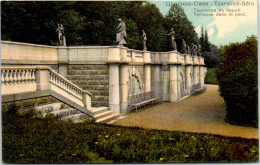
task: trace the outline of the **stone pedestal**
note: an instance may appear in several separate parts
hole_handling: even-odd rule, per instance
[[[177,73],[178,73],[177,69],[177,65],[170,65],[170,102],[176,102],[178,99],[178,82]]]
[[[83,95],[82,101],[83,99],[84,108],[88,110],[92,109],[91,108],[91,96],[87,93],[83,93],[82,97]]]
[[[128,108],[128,85],[129,79],[128,64],[124,64],[120,65],[120,113],[126,113]]]
[[[109,106],[110,110],[114,112],[115,113],[120,113],[120,102],[119,79],[119,64],[114,63],[110,63],[109,66]]]
[[[35,74],[35,79],[37,87],[36,88],[37,91],[47,90],[50,89],[50,75],[49,70],[44,68],[40,69],[40,67],[38,67]]]
[[[150,92],[151,90],[151,66],[149,65],[145,65],[144,68],[144,80],[145,78],[144,85],[144,91],[146,92]]]

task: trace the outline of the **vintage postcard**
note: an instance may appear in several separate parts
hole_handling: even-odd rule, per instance
[[[2,163],[22,163],[71,164],[86,163],[90,164],[99,163],[230,163],[259,163],[258,100],[258,0],[184,0],[152,1],[1,1],[1,81]]]

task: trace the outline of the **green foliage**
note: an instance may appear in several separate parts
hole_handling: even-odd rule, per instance
[[[207,68],[207,73],[205,79],[205,83],[208,84],[218,84],[216,74],[216,69],[214,68]]]
[[[11,2],[1,2],[1,6],[2,12],[1,11],[2,21],[2,40],[8,40],[24,42],[42,44],[53,45],[58,44],[57,33],[56,31],[57,27],[57,23],[62,23],[65,28],[65,33],[68,45],[73,44],[82,44],[79,42],[81,39],[81,35],[80,33],[83,28],[84,17],[79,15],[73,8],[73,4],[76,2]]]
[[[155,5],[148,2],[114,1],[105,2],[105,1],[94,2],[86,1],[71,2],[68,1],[64,2],[1,2],[2,6],[2,40],[9,40],[23,42],[52,45],[58,45],[58,36],[56,31],[58,22],[64,24],[67,45],[116,45],[116,31],[118,23],[117,19],[121,18],[125,21],[127,34],[127,46],[128,48],[143,50],[142,39],[142,30],[145,30],[147,37],[147,48],[151,51],[167,51],[172,50],[169,36],[165,36],[164,34],[168,33],[171,27],[175,27],[176,37],[176,41],[178,46],[178,50],[182,50],[182,43],[181,39],[185,39],[186,44],[197,43],[198,38],[191,23],[180,6],[176,5],[173,6],[166,17],[163,16]]]
[[[227,113],[226,120],[230,123],[240,124],[244,125],[257,126],[258,120],[258,97],[257,74],[257,41],[255,36],[250,36],[252,37],[248,37],[246,41],[242,43],[233,43],[229,45],[222,47],[222,55],[221,59],[220,64],[217,71],[217,76],[220,87],[220,92],[226,103],[227,109],[226,107]]]
[[[224,137],[205,134],[191,133],[173,132],[154,130],[147,130],[136,128],[117,127],[85,122],[76,124],[71,122],[61,121],[54,118],[45,119],[24,117],[20,116],[6,115],[3,119],[2,129],[3,145],[3,162],[8,163],[113,163],[157,163],[196,162],[254,162],[258,161],[258,140]]]
[[[17,112],[19,108],[17,105],[12,103],[13,104],[8,105],[6,114],[11,115],[17,115]]]
[[[191,43],[197,44],[199,40],[197,35],[191,22],[192,21],[189,21],[186,15],[180,5],[174,4],[171,7],[171,8],[166,16],[164,25],[165,29],[169,32],[172,27],[173,27],[175,31],[177,48],[179,50],[183,50],[182,45],[183,47],[182,40],[183,39],[184,39],[187,45],[191,45]],[[165,49],[166,50],[172,50],[171,44],[170,43],[170,39],[167,40],[167,45]]]
[[[206,51],[202,53],[202,56],[204,59],[206,66],[210,68],[214,68],[218,66],[220,58],[220,52],[218,48],[214,45],[211,44],[210,46],[211,52],[206,52]]]
[[[204,41],[205,39],[203,28],[203,25],[201,28],[201,32],[200,43],[202,50],[203,53],[205,50],[205,45],[204,47],[205,43]]]
[[[204,45],[203,43],[204,47],[204,51],[210,52],[211,51],[210,48],[210,43],[208,39],[208,35],[206,30],[205,29],[205,34]]]

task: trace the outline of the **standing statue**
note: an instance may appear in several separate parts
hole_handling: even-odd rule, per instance
[[[187,54],[191,54],[191,51],[189,46],[187,44]]]
[[[192,54],[193,56],[197,56],[197,46],[196,45],[192,43]]]
[[[200,44],[198,44],[198,53],[201,58],[202,51],[202,48]]]
[[[119,19],[118,18],[119,24],[117,28],[116,41],[118,44],[118,45],[123,46],[123,44],[126,44],[125,38],[127,37],[126,31],[126,27],[124,21],[120,18]]]
[[[146,34],[144,30],[142,30],[143,36],[143,50],[147,50],[146,43],[147,39]]]
[[[61,46],[66,46],[66,39],[64,33],[64,29],[63,24],[58,24],[58,26],[56,30],[57,32],[58,30],[58,36],[59,42]]]
[[[186,43],[184,39],[182,39],[183,43],[183,53],[186,54],[187,54],[187,47]]]
[[[177,46],[175,40],[175,35],[174,28],[171,28],[171,30],[169,34],[165,34],[168,35],[172,36],[171,37],[171,41],[172,45],[174,51],[177,51]]]

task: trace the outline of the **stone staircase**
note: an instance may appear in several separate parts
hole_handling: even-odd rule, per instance
[[[60,102],[56,103],[52,103],[38,106],[31,108],[29,108],[34,110],[35,110],[36,114],[41,116],[46,117],[47,114],[54,114],[52,115],[57,116],[61,119],[59,120],[66,120],[64,121],[71,119],[74,123],[80,122],[88,118],[90,118],[91,117],[87,115],[76,109],[70,107],[63,103],[58,103]],[[96,121],[94,122],[101,123],[107,123],[112,121],[119,117],[119,114],[115,114],[111,111],[110,111],[108,107],[93,107],[89,110],[94,114],[93,119],[94,117]],[[24,109],[20,109],[19,111],[21,115],[30,109],[28,108]]]

